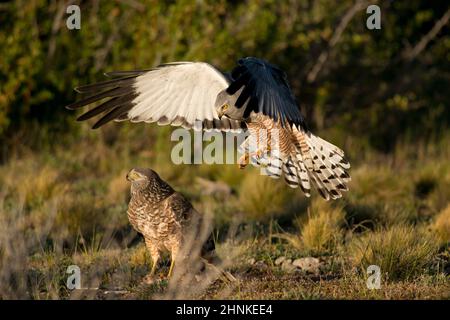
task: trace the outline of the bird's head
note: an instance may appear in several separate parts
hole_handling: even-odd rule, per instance
[[[240,89],[236,94],[230,95],[224,90],[218,94],[216,99],[215,106],[219,119],[220,119],[224,116],[234,120],[242,120],[246,106],[246,104],[240,108],[237,108],[235,105],[237,99],[241,93],[242,89]]]
[[[146,192],[159,196],[164,197],[173,193],[174,191],[166,182],[162,180],[158,174],[153,170],[149,168],[132,168],[126,176],[126,179],[131,182],[131,192]]]
[[[133,168],[128,173],[127,172],[126,179],[132,183],[132,185],[138,185],[144,187],[149,185],[149,183],[156,179],[160,179],[157,173],[151,169],[147,168]]]
[[[228,95],[225,89],[218,94],[216,99],[215,106],[219,119],[223,117],[221,116],[224,116],[227,109],[229,108]]]

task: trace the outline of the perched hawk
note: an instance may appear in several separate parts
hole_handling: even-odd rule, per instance
[[[106,99],[104,102],[81,115],[78,120],[86,120],[100,114],[104,114],[92,127],[97,128],[112,120],[118,121],[129,120],[133,122],[156,122],[160,125],[182,126],[196,130],[248,130],[251,134],[240,147],[245,152],[239,161],[241,169],[250,162],[259,165],[269,176],[277,178],[283,175],[288,185],[293,188],[301,187],[306,196],[310,196],[311,185],[315,187],[326,200],[340,198],[347,187],[350,177],[347,171],[350,167],[341,149],[311,133],[308,129],[295,98],[288,84],[286,75],[281,69],[261,59],[249,57],[239,60],[237,66],[228,74],[222,73],[209,64],[201,62],[179,62],[164,64],[153,69],[140,71],[109,72],[105,74],[115,79],[95,84],[87,85],[76,88],[78,92],[90,95],[84,99],[67,106],[68,109],[76,109]]]
[[[152,259],[153,265],[150,273],[145,280],[151,282],[162,252],[169,251],[171,255],[171,262],[168,277],[171,276],[176,261],[187,261],[188,258],[195,261],[198,256],[202,258],[203,262],[216,263],[220,261],[215,252],[215,246],[212,236],[210,226],[201,214],[197,212],[183,195],[175,191],[169,184],[162,180],[155,171],[145,168],[134,168],[126,176],[127,180],[131,182],[131,197],[127,212],[129,220],[135,230],[142,234]],[[233,276],[227,272],[221,271],[228,280],[234,280]]]

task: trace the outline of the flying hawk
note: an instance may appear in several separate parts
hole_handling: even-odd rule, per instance
[[[131,183],[131,196],[127,212],[129,220],[135,230],[143,235],[146,246],[150,253],[153,265],[149,275],[143,281],[152,282],[162,252],[169,251],[171,255],[171,262],[168,277],[172,275],[175,262],[182,262],[186,267],[189,262],[195,262],[203,257],[203,262],[211,266],[220,262],[215,252],[215,243],[208,222],[200,213],[196,211],[188,200],[182,194],[177,192],[154,171],[148,168],[135,168],[130,170],[126,177]],[[231,274],[215,267],[228,281],[236,280]]]
[[[293,188],[300,187],[306,196],[310,196],[312,184],[326,200],[340,198],[343,192],[348,190],[347,183],[351,180],[348,171],[350,165],[341,149],[313,134],[309,131],[295,98],[289,86],[286,75],[281,69],[263,60],[251,57],[239,59],[237,66],[229,73],[223,73],[208,63],[200,62],[177,62],[164,64],[150,70],[109,72],[105,75],[114,78],[109,81],[78,87],[77,91],[90,96],[68,106],[67,109],[77,109],[105,99],[104,102],[81,115],[77,120],[82,121],[104,114],[93,126],[94,130],[110,121],[156,122],[160,125],[182,126],[187,129],[228,131],[244,129],[249,131],[250,135],[241,146],[244,153],[239,160],[239,165],[242,169],[250,162],[261,167],[267,175],[277,178],[283,175],[288,185]]]

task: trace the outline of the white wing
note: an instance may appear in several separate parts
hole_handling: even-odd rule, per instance
[[[94,129],[112,120],[119,121],[129,120],[133,122],[156,122],[160,125],[174,125],[197,129],[217,129],[221,130],[240,129],[240,121],[233,120],[226,118],[219,119],[215,107],[215,102],[218,94],[229,86],[228,81],[219,71],[209,64],[201,62],[177,62],[163,65],[151,70],[145,71],[115,72],[109,73],[110,76],[121,76],[120,78],[96,84],[84,86],[77,88],[78,92],[96,94],[66,107],[70,109],[76,109],[106,98],[110,99],[79,117],[78,120],[85,120],[93,117],[101,113],[106,113],[94,126]]]

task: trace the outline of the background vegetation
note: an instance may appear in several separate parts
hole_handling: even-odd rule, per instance
[[[0,8],[0,298],[139,298],[160,297],[168,291],[166,281],[147,288],[139,283],[151,264],[141,241],[127,221],[128,184],[124,178],[130,167],[150,166],[191,199],[198,210],[215,215],[218,250],[232,256],[231,269],[240,280],[236,285],[216,283],[195,298],[448,298],[449,286],[450,197],[449,132],[450,38],[448,34],[449,7],[446,1],[287,1],[144,1],[130,0],[69,2],[65,1],[14,1],[1,2]],[[94,132],[88,124],[74,122],[76,115],[62,108],[77,98],[72,88],[78,85],[102,80],[105,71],[149,68],[163,62],[179,60],[207,61],[226,71],[242,56],[258,56],[284,68],[312,131],[343,148],[352,163],[350,192],[342,199],[328,205],[315,195],[309,200],[275,180],[260,176],[253,167],[240,172],[234,165],[173,165],[170,160],[169,129],[150,125],[111,124]],[[101,289],[70,292],[65,288],[66,269],[69,264],[80,264],[86,286]],[[380,266],[383,273],[382,290],[367,290],[365,268],[372,263]],[[365,7],[376,2],[382,9],[382,30],[367,30]],[[81,8],[81,30],[68,30],[65,25],[67,4],[78,3]],[[319,267],[311,272],[286,262],[305,257],[317,258]]]

